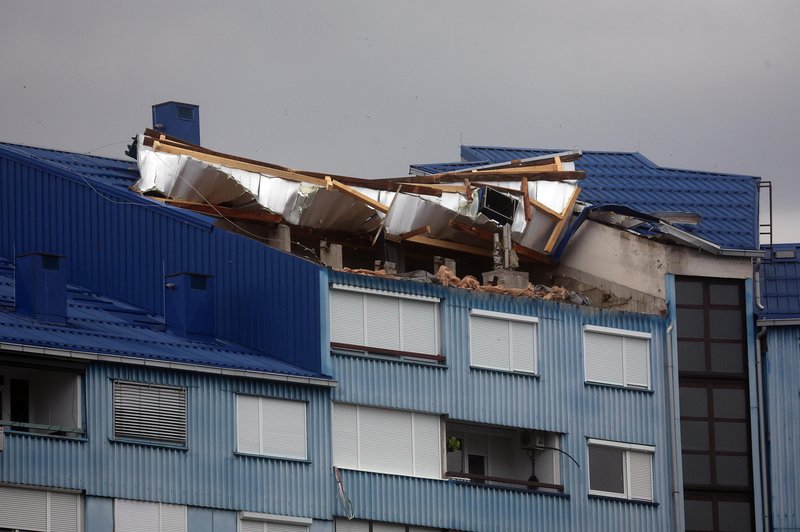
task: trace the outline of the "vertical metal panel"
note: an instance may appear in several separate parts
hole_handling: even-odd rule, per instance
[[[550,530],[670,530],[672,509],[669,442],[667,431],[667,399],[664,350],[666,320],[661,317],[580,307],[538,300],[504,297],[461,290],[330,272],[331,282],[440,298],[441,349],[447,360],[445,367],[335,354],[331,359],[339,387],[333,391],[334,400],[353,403],[442,414],[461,421],[561,432],[561,447],[581,464],[581,470],[566,458],[561,458],[561,477],[568,497],[510,489],[354,471],[345,471],[345,484],[359,518],[470,530],[529,530],[539,527]],[[473,308],[538,317],[538,377],[470,367],[469,310]],[[596,325],[651,333],[652,392],[584,384],[583,377],[583,325]],[[654,505],[589,498],[585,458],[587,437],[652,445],[656,447],[653,459]]]
[[[214,275],[216,335],[268,353],[277,358],[313,371],[320,371],[320,278],[318,265],[224,230],[216,230],[210,222],[189,219],[178,210],[143,198],[121,187],[105,187],[70,174],[69,179],[34,164],[26,164],[0,155],[0,255],[12,258],[15,252],[42,250],[66,255],[69,281],[163,315],[163,275],[185,270]]]
[[[765,399],[767,408],[768,458],[768,474],[770,489],[770,511],[771,525],[776,530],[785,530],[800,529],[800,474],[800,427],[800,358],[800,326],[769,327],[767,338],[769,351],[763,354],[763,363]]]
[[[330,434],[330,399],[328,390],[286,384],[120,365],[91,364],[85,374],[86,406],[86,440],[75,440],[16,433],[6,435],[5,449],[0,455],[0,482],[31,484],[83,490],[89,495],[289,515],[329,518],[333,509],[334,485],[331,477]],[[189,423],[188,450],[111,441],[111,392],[113,379],[188,387]],[[309,454],[308,461],[303,461],[236,455],[235,396],[239,393],[274,397],[307,402]]]

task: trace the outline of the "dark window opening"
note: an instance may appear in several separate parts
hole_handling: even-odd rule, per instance
[[[185,120],[194,120],[194,109],[190,107],[184,106],[177,106],[177,118]]]

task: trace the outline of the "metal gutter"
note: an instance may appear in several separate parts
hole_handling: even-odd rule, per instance
[[[10,351],[37,354],[72,359],[145,366],[159,368],[236,377],[250,378],[261,380],[334,388],[338,386],[338,382],[332,379],[326,379],[311,377],[306,377],[269,372],[250,370],[238,370],[178,362],[167,362],[137,357],[123,356],[77,351],[48,348],[26,345],[4,343],[0,342],[0,351]]]
[[[758,319],[756,323],[757,327],[783,326],[796,326],[800,325],[800,318],[790,318],[786,319]]]
[[[761,486],[763,522],[765,532],[770,531],[769,502],[769,486],[767,476],[765,424],[764,403],[764,393],[762,375],[762,358],[761,339],[767,334],[767,327],[762,327],[756,336],[756,369],[757,403],[760,451],[759,456],[761,468]]]

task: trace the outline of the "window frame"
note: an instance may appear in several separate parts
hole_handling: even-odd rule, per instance
[[[655,454],[656,447],[648,445],[628,443],[592,438],[587,438],[587,447],[586,456],[588,483],[588,493],[591,495],[638,502],[647,502],[651,503],[655,502],[655,483],[653,478],[654,466],[653,462]],[[590,450],[592,447],[599,448],[617,450],[623,452],[623,493],[592,489],[591,475]],[[630,454],[635,453],[648,455],[650,459],[650,490],[651,496],[649,499],[638,497],[633,497],[631,491],[631,467]]]
[[[112,379],[111,393],[112,397],[112,407],[111,440],[119,442],[169,447],[183,449],[188,449],[189,445],[189,389],[185,386],[180,386],[119,379]],[[121,435],[117,433],[117,384],[146,388],[158,388],[182,392],[184,413],[183,420],[183,429],[184,438],[182,443],[163,439],[125,435]]]
[[[472,308],[469,313],[468,335],[470,347],[470,368],[476,369],[509,373],[533,376],[539,376],[539,317]],[[472,337],[473,323],[472,316],[488,319],[507,322],[508,326],[509,350],[509,368],[504,368],[480,364],[475,362],[474,344]],[[512,323],[519,323],[531,325],[533,336],[532,344],[533,352],[533,371],[528,371],[514,368],[513,345],[513,340],[511,331]]]
[[[582,330],[583,351],[584,383],[590,385],[609,386],[642,391],[653,391],[652,364],[652,351],[653,333],[633,330],[586,324]],[[587,364],[586,345],[586,332],[622,338],[622,373],[620,383],[589,378]],[[626,343],[627,338],[646,341],[646,367],[647,382],[645,386],[628,383],[628,376],[627,371],[628,365]]]
[[[308,462],[311,460],[309,449],[309,402],[306,400],[288,399],[279,397],[242,393],[236,393],[234,402],[235,434],[235,454],[247,456],[259,457],[292,461]],[[263,452],[263,428],[262,424],[263,418],[261,414],[264,402],[272,400],[295,403],[303,406],[304,416],[304,453],[302,457],[277,454],[269,454]],[[240,449],[239,430],[239,401],[240,397],[245,397],[258,399],[259,411],[258,429],[259,437],[259,452],[256,453]]]

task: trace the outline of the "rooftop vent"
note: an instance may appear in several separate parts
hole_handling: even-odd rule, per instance
[[[187,272],[169,274],[166,278],[165,314],[167,330],[176,335],[187,338],[203,340],[213,339],[215,335],[213,278],[207,275]]]
[[[196,145],[200,145],[199,105],[170,101],[162,103],[158,104],[152,106],[153,129]]]
[[[16,258],[15,267],[15,291],[16,311],[21,314],[43,322],[62,324],[66,324],[66,275],[63,256],[47,253],[36,252],[21,255]]]

